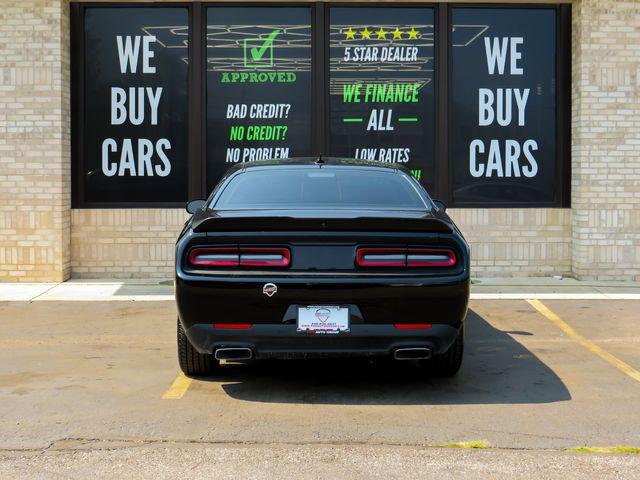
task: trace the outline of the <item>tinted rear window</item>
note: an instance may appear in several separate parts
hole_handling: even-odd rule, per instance
[[[361,169],[283,169],[273,170],[250,170],[233,178],[222,192],[213,208],[220,209],[289,208],[349,208],[394,209],[419,209],[423,210],[428,208],[416,190],[409,177],[392,171],[380,172]]]

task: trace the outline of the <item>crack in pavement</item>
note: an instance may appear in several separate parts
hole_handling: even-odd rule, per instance
[[[407,443],[385,442],[353,441],[281,442],[242,441],[228,440],[211,441],[203,440],[170,440],[164,439],[96,438],[68,437],[50,442],[46,447],[34,448],[0,448],[0,454],[7,453],[36,453],[45,454],[49,452],[105,451],[114,451],[136,447],[140,447],[156,445],[172,447],[201,446],[325,446],[333,446],[337,447],[346,446],[391,447],[424,448],[434,449],[455,448],[432,443]],[[569,449],[576,446],[557,448],[542,448],[495,446],[490,445],[479,449],[497,451],[550,452],[560,452],[569,453]]]

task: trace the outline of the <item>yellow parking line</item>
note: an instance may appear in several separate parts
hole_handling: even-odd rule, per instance
[[[535,299],[528,299],[527,302],[535,308],[540,313],[550,320],[559,327],[562,331],[589,351],[603,359],[635,380],[640,382],[640,372],[615,356],[611,354],[575,331],[571,326],[564,321],[541,302]]]
[[[168,390],[162,395],[162,399],[181,399],[184,395],[192,383],[192,379],[187,377],[181,372],[174,381]]]

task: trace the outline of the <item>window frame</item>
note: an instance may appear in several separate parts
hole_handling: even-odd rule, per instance
[[[379,3],[362,2],[314,1],[235,2],[231,1],[213,2],[116,2],[80,2],[72,1],[70,5],[70,41],[71,169],[71,205],[74,209],[97,208],[184,208],[185,202],[87,202],[84,197],[84,168],[83,155],[85,94],[84,89],[84,13],[87,8],[181,7],[187,9],[189,26],[188,51],[189,64],[187,85],[188,93],[187,170],[188,184],[187,201],[209,197],[206,186],[206,18],[208,7],[231,7],[244,8],[277,6],[284,7],[308,7],[311,14],[311,155],[330,154],[329,47],[330,10],[334,7],[395,8],[430,8],[434,9],[435,119],[435,187],[428,195],[442,200],[451,208],[570,208],[571,162],[571,22],[572,8],[570,3],[462,3],[398,2],[386,1]],[[453,163],[450,158],[451,102],[452,61],[451,30],[453,8],[552,9],[556,10],[556,195],[552,202],[505,202],[488,204],[464,202],[453,203],[452,193]]]
[[[90,8],[148,8],[153,7],[186,8],[189,28],[187,55],[189,59],[193,58],[194,39],[194,15],[195,3],[175,2],[150,2],[146,3],[122,2],[86,2],[80,3],[72,2],[70,6],[71,50],[71,95],[71,194],[71,208],[184,208],[185,202],[90,202],[85,200],[84,165],[84,113],[85,105],[84,32],[85,9]],[[194,66],[192,61],[188,67],[187,82],[187,96],[188,100],[187,111],[187,181],[188,187],[187,202],[192,199],[193,176],[197,173],[193,167],[196,162],[192,141],[194,126],[198,123],[193,116],[194,111],[192,107],[197,99],[194,88]]]

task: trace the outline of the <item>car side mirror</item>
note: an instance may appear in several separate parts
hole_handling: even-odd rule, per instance
[[[441,209],[444,213],[446,210],[446,205],[442,200],[434,199],[433,198],[433,202],[440,211]]]
[[[206,200],[199,199],[195,199],[188,202],[186,206],[186,210],[189,214],[193,214],[198,210],[204,205],[206,204]]]

